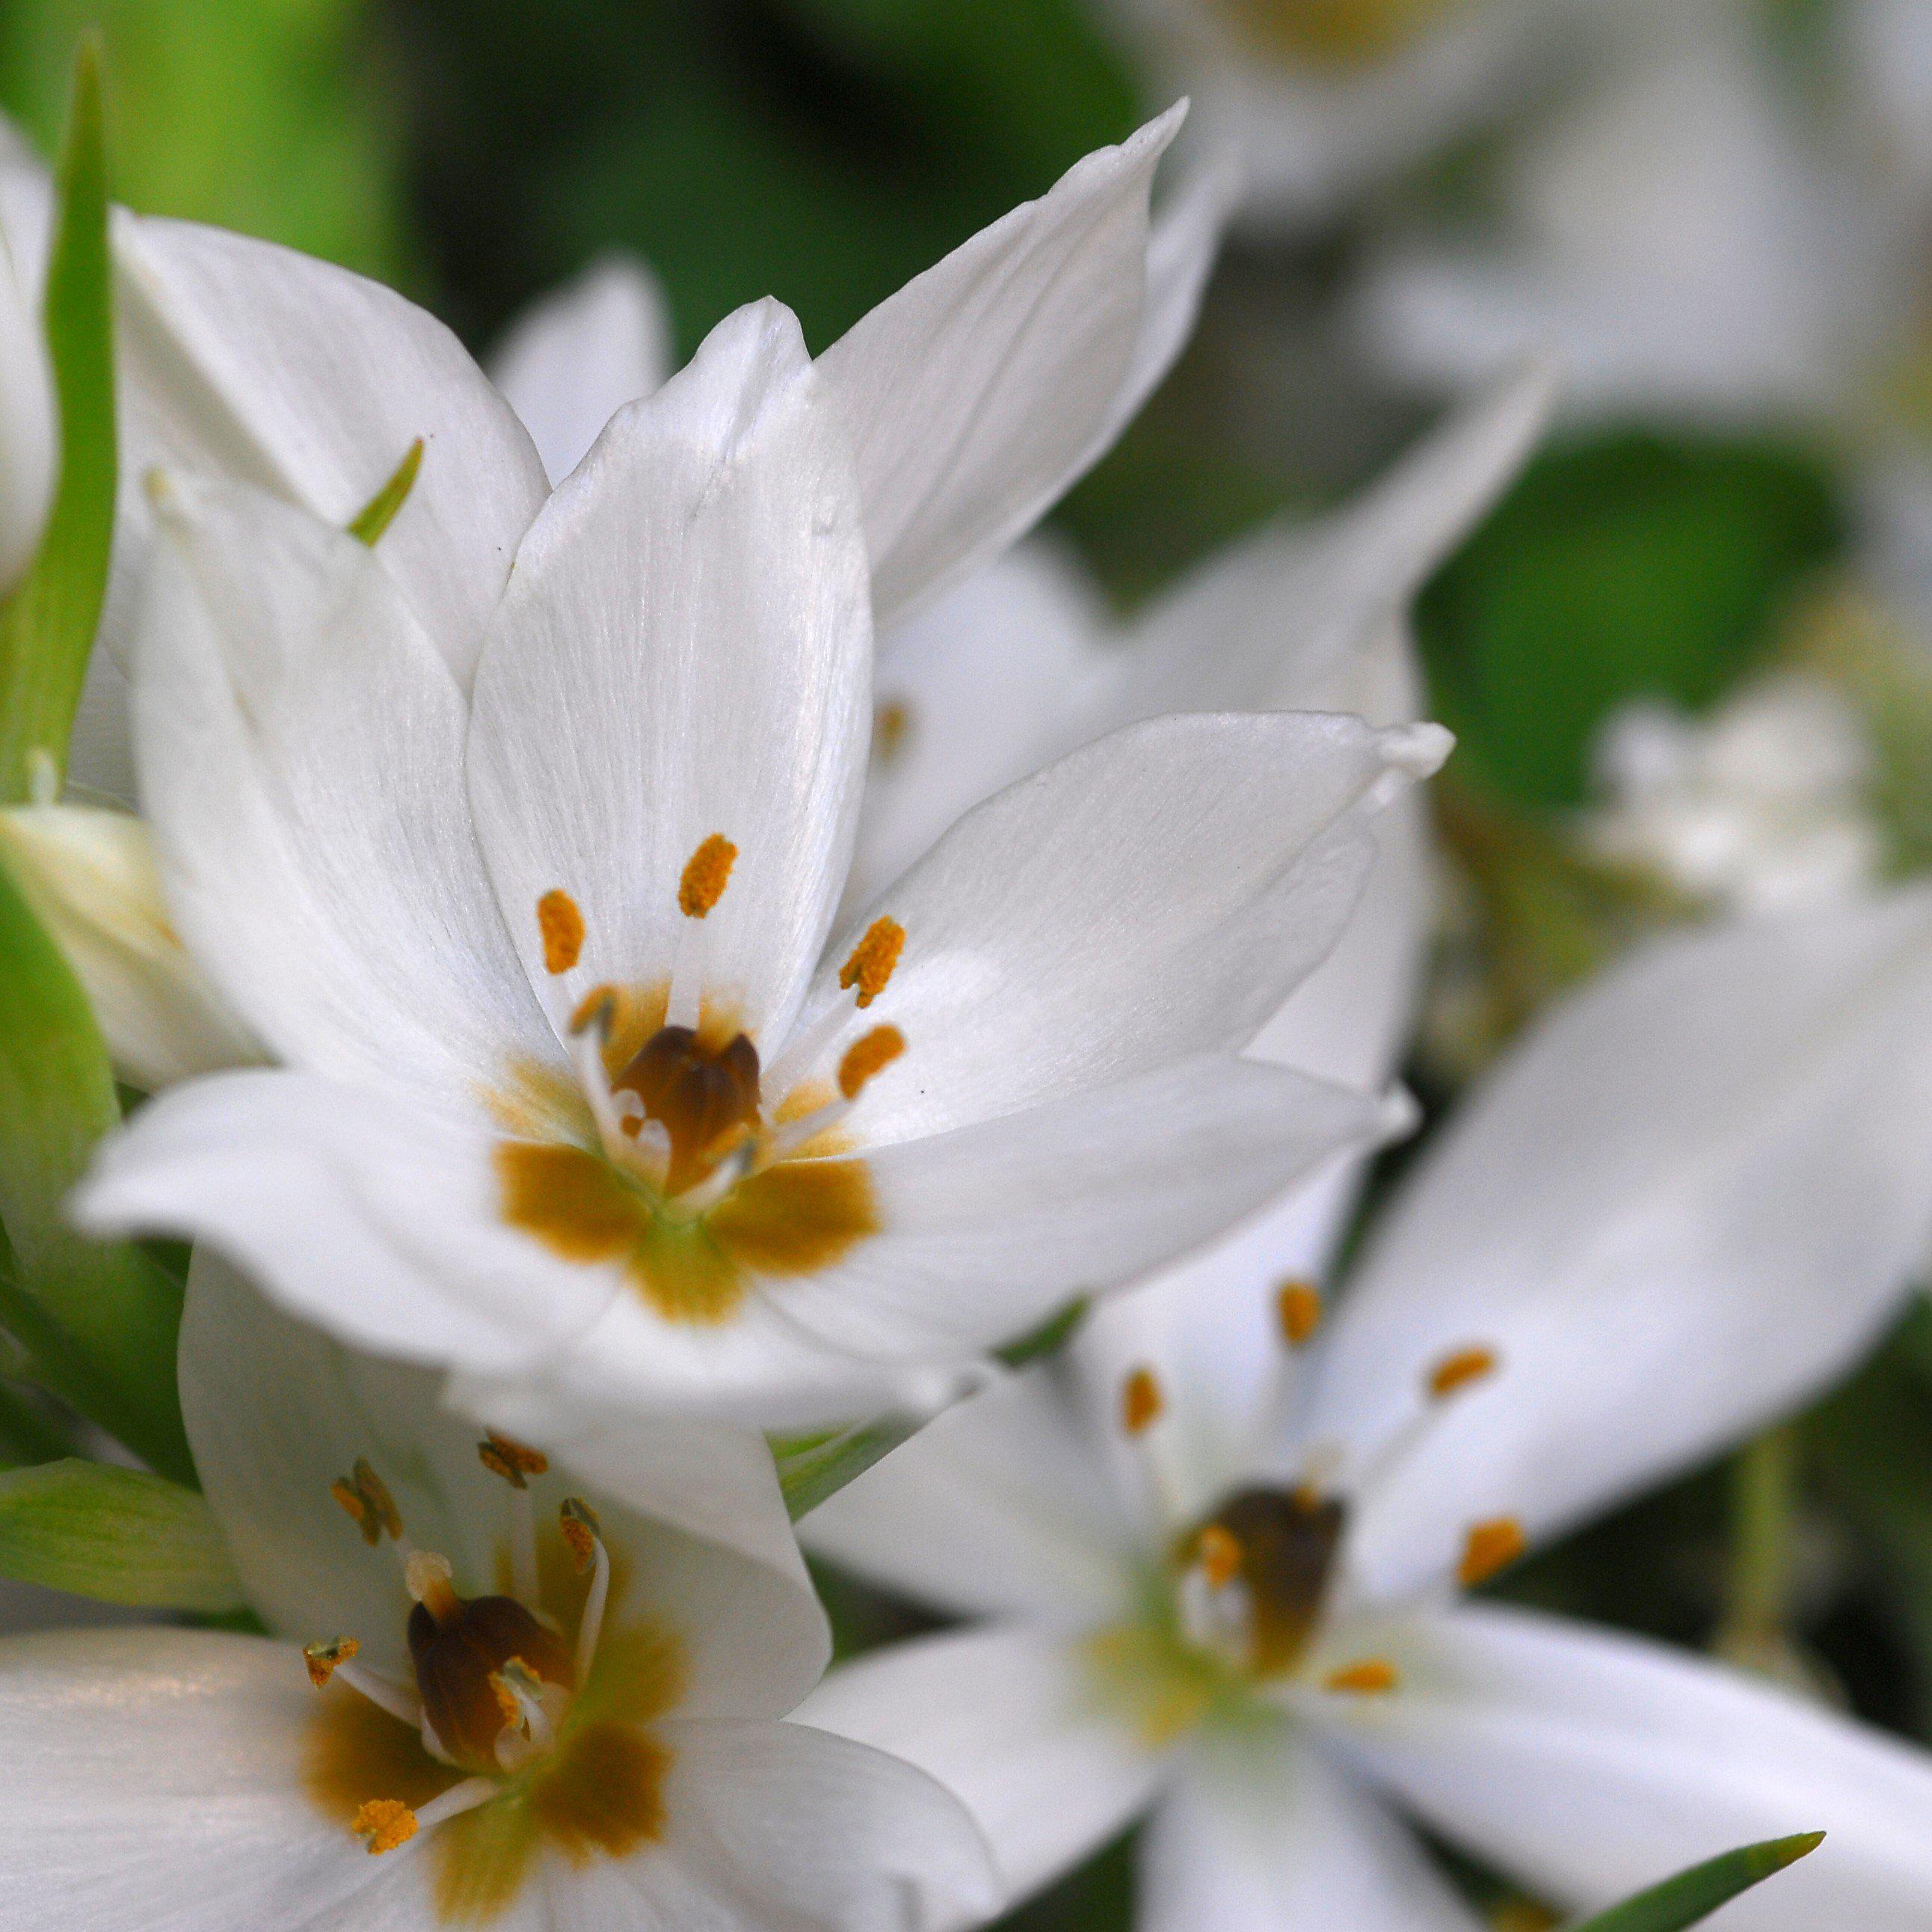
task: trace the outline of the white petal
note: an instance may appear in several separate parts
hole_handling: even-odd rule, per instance
[[[1434,770],[1449,741],[1433,726],[1378,733],[1349,718],[1296,715],[1169,718],[1119,732],[999,794],[967,816],[874,906],[902,923],[908,938],[896,976],[870,1013],[854,1013],[847,1034],[884,1019],[902,1029],[908,1052],[860,1096],[851,1131],[872,1147],[994,1117],[1198,1053],[1242,1047],[1334,943],[1354,908],[1375,849],[1367,820],[1410,777]],[[844,940],[833,946],[808,1013],[835,1002]]]
[[[376,1876],[376,1863],[339,1820],[327,1817],[303,1787],[302,1766],[315,1697],[294,1648],[243,1636],[148,1628],[51,1634],[0,1642],[0,1748],[8,1773],[0,1788],[0,1830],[9,1846],[7,1923],[16,1932],[258,1932],[266,1926],[301,1929]]]
[[[670,1858],[696,1877],[710,1910],[702,1918],[687,1910],[644,1922],[718,1927],[719,1932],[758,1932],[778,1924],[849,1928],[851,1932],[935,1932],[989,1918],[999,1901],[997,1882],[984,1842],[962,1805],[926,1776],[884,1754],[800,1724],[670,1724],[662,1728],[674,1756],[665,1792]],[[634,1862],[637,1891],[648,1906],[653,1902],[650,1859]]]
[[[1521,1611],[1473,1605],[1418,1622],[1400,1642],[1403,1687],[1399,1696],[1351,1702],[1350,1746],[1438,1832],[1561,1905],[1592,1910],[1738,1844],[1808,1830],[1826,1830],[1826,1844],[1808,1859],[1724,1910],[1727,1932],[1814,1932],[1828,1925],[1873,1932],[1918,1932],[1932,1892],[1932,1849],[1923,1827],[1932,1799],[1932,1757],[1758,1680],[1650,1642]]]
[[[510,1490],[478,1461],[479,1428],[442,1407],[436,1374],[352,1352],[280,1313],[224,1266],[196,1257],[181,1345],[183,1406],[206,1496],[226,1535],[250,1600],[270,1626],[299,1642],[350,1634],[362,1643],[363,1661],[406,1683],[412,1672],[404,1634],[410,1605],[394,1548],[370,1548],[329,1494],[329,1485],[364,1457],[390,1488],[411,1544],[448,1556],[460,1588],[473,1595],[500,1587],[499,1564],[510,1532]],[[700,1429],[668,1466],[652,1459],[672,1441],[668,1430],[647,1424],[633,1434],[533,1440],[555,1459],[550,1474],[530,1481],[536,1520],[547,1527],[566,1493],[590,1494],[620,1568],[610,1616],[656,1616],[679,1635],[687,1666],[680,1714],[763,1718],[783,1715],[817,1682],[829,1653],[829,1634],[790,1534],[770,1456],[758,1439]],[[695,1460],[705,1445],[722,1457],[708,1472]]]
[[[798,1713],[800,1720],[873,1746],[920,1767],[964,1802],[987,1837],[1010,1899],[1025,1898],[1114,1838],[1148,1806],[1162,1781],[1163,1758],[1098,1708],[1092,1666],[1082,1653],[1084,1635],[1002,1623],[892,1645],[836,1670]]]
[[[66,795],[92,802],[134,808],[137,790],[132,725],[133,696],[128,676],[117,658],[105,647],[92,650],[68,745]]]
[[[949,1611],[1040,1616],[1069,1624],[1120,1616],[1133,1599],[1137,1523],[1097,1456],[1082,1415],[1052,1370],[1036,1366],[950,1408],[805,1518],[800,1533],[808,1547],[901,1592]]]
[[[897,714],[877,733],[845,906],[856,913],[923,854],[956,820],[974,805],[1098,734],[1103,724],[1089,728],[1088,691],[1096,678],[1110,682],[1113,664],[1096,595],[1069,557],[1038,539],[998,560],[897,626],[882,643],[874,683],[880,719]]]
[[[494,1372],[526,1364],[582,1334],[620,1289],[616,1273],[560,1261],[502,1220],[500,1186],[491,1162],[496,1135],[403,1098],[292,1072],[266,1070],[220,1074],[183,1084],[147,1105],[103,1149],[74,1203],[74,1214],[94,1232],[164,1232],[206,1241],[290,1310],[355,1344],[410,1359]]]
[[[1209,1740],[1156,1812],[1142,1849],[1138,1924],[1141,1932],[1478,1932],[1481,1923],[1460,1900],[1408,1832],[1348,1773],[1285,1727]]]
[[[1892,1316],[1922,1254],[1932,1210],[1932,1070],[1907,1046],[1932,1024],[1932,892],[1916,888],[1852,913],[1707,933],[1648,947],[1562,1006],[1491,1077],[1382,1218],[1334,1326],[1321,1366],[1310,1432],[1372,1445],[1414,1412],[1426,1368],[1447,1349],[1479,1344],[1499,1350],[1503,1372],[1443,1414],[1425,1454],[1410,1459],[1360,1525],[1366,1571],[1388,1588],[1451,1562],[1467,1525],[1506,1514],[1546,1534],[1733,1441],[1838,1375]]]
[[[1339,1153],[1376,1146],[1413,1124],[1407,1105],[1232,1057],[1202,1054],[1012,1114],[890,1147],[866,1157],[882,1228],[822,1272],[772,1288],[772,1300],[802,1327],[856,1354],[940,1360],[1018,1337],[1079,1294],[1113,1289],[1227,1230]]]
[[[565,1065],[503,929],[470,824],[461,768],[466,707],[453,678],[368,547],[308,514],[252,490],[173,484],[142,620],[135,694],[142,788],[171,911],[189,947],[256,1036],[287,1061],[334,1076],[436,1091],[459,1102],[506,1078],[514,1064]]]
[[[862,492],[877,616],[881,625],[964,573],[1028,527],[1066,485],[1110,424],[1135,362],[1145,298],[1150,189],[1156,163],[1179,126],[1181,110],[1173,110],[1124,144],[1088,155],[1044,197],[1016,208],[871,312],[820,358],[820,367],[852,440]]]
[[[679,879],[700,843],[719,834],[739,848],[728,888],[702,931],[706,988],[736,1000],[747,1032],[782,1034],[825,934],[850,857],[870,720],[871,655],[864,546],[840,434],[788,310],[767,303],[738,311],[657,395],[622,412],[532,529],[484,650],[470,743],[471,792],[500,899],[537,986],[547,983],[536,905],[551,890],[569,892],[588,926],[580,964],[558,988],[559,1012],[599,981],[628,984],[668,976],[681,939]]]
[[[610,418],[626,404],[655,392],[670,373],[673,344],[670,321],[662,286],[643,264],[628,255],[614,254],[604,257],[518,316],[490,360],[489,373],[532,436],[553,485],[574,470]]]
[[[51,370],[30,284],[13,257],[4,230],[0,229],[0,596],[11,588],[38,549],[53,486],[56,425]]]
[[[111,644],[130,622],[149,518],[140,483],[151,466],[226,476],[272,493],[339,526],[352,519],[392,476],[416,438],[426,442],[422,469],[406,503],[380,543],[382,560],[416,618],[460,679],[466,680],[521,536],[544,500],[545,478],[536,452],[511,410],[444,326],[387,289],[334,266],[271,244],[192,224],[118,216],[115,230],[124,406],[122,508],[116,592],[106,625]]]
[[[167,916],[150,835],[145,823],[124,812],[71,805],[12,808],[0,813],[0,848],[13,878],[82,982],[121,1078],[147,1092],[197,1074],[244,1064],[262,1057],[244,1028],[181,943]]]

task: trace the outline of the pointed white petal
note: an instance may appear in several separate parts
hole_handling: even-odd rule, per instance
[[[339,526],[355,517],[390,477],[417,437],[426,442],[422,468],[406,502],[381,542],[381,555],[416,617],[460,680],[466,680],[521,536],[544,500],[546,480],[536,452],[511,410],[444,326],[381,285],[291,250],[197,224],[120,215],[114,229],[123,396],[122,529],[106,636],[118,646],[131,623],[150,518],[141,482],[151,466],[225,476],[274,494]]]
[[[894,628],[881,645],[875,680],[878,720],[845,908],[854,914],[904,872],[964,812],[1104,729],[1087,729],[1090,686],[1114,669],[1096,594],[1070,559],[1044,540],[1036,540],[999,559]]]
[[[484,1126],[384,1094],[292,1072],[262,1070],[220,1074],[182,1084],[149,1103],[105,1144],[72,1206],[76,1216],[94,1232],[166,1233],[206,1241],[292,1310],[356,1344],[410,1359],[491,1371],[524,1366],[583,1334],[620,1289],[616,1273],[560,1261],[502,1220],[502,1190],[491,1160],[498,1137]]]
[[[82,983],[120,1078],[147,1092],[200,1073],[245,1064],[262,1057],[242,1025],[181,943],[167,916],[150,836],[145,823],[124,812],[69,805],[13,808],[0,812],[0,849],[12,877]]]
[[[820,368],[852,440],[862,493],[877,615],[881,625],[958,578],[1027,528],[1063,490],[1106,430],[1135,364],[1145,299],[1149,194],[1156,164],[1180,124],[1178,108],[1144,128],[1127,142],[1085,157],[1044,197],[1016,208],[871,312],[820,358]]]
[[[1478,1932],[1480,1924],[1432,1865],[1416,1840],[1352,1775],[1285,1726],[1206,1741],[1155,1813],[1142,1850],[1138,1923],[1142,1932]]]
[[[681,940],[679,880],[697,847],[719,834],[739,850],[727,891],[702,927],[705,986],[738,1006],[742,1024],[762,1047],[788,1025],[828,926],[850,857],[870,720],[871,655],[865,549],[839,430],[789,311],[769,302],[738,311],[658,394],[621,412],[532,529],[484,650],[470,749],[471,794],[503,911],[538,986],[548,984],[536,906],[552,890],[571,894],[588,928],[580,964],[556,988],[560,1013],[591,986],[668,977]]]
[[[720,1932],[761,1932],[777,1924],[849,1928],[854,1932],[933,1932],[984,1921],[999,1904],[998,1883],[984,1840],[959,1802],[922,1772],[882,1753],[800,1724],[674,1724],[662,1730],[674,1756],[665,1790],[669,1861],[681,1879],[688,1874],[707,1910],[676,1909],[690,1894],[674,1893],[670,1916],[659,1917],[651,1858],[633,1862],[633,1882],[652,1924],[716,1926]]]
[[[1132,1600],[1137,1522],[1099,1458],[1080,1413],[1052,1371],[1036,1366],[950,1408],[805,1518],[800,1532],[808,1547],[884,1585],[948,1611],[1039,1616],[1069,1624],[1120,1616]]]
[[[848,1022],[845,1038],[884,1021],[902,1029],[907,1054],[864,1091],[851,1120],[861,1144],[879,1145],[993,1118],[1198,1053],[1243,1047],[1340,934],[1376,850],[1367,822],[1385,799],[1440,763],[1448,737],[1433,726],[1378,733],[1349,718],[1291,715],[1170,718],[1120,731],[1000,794],[968,815],[872,908],[902,922],[907,935],[902,963],[877,1005]],[[856,925],[832,951],[807,1012],[840,1000],[836,974]]]
[[[132,693],[126,672],[112,652],[102,646],[92,650],[69,742],[65,794],[90,802],[134,808],[138,790],[132,736]]]
[[[51,495],[55,467],[56,413],[50,367],[30,284],[12,255],[4,229],[0,227],[0,596],[10,590],[37,550]]]
[[[1348,1747],[1436,1831],[1563,1906],[1594,1910],[1742,1843],[1822,1828],[1826,1844],[1808,1859],[1724,1910],[1726,1932],[1815,1932],[1828,1924],[1873,1932],[1918,1932],[1932,1894],[1932,1848],[1923,1827],[1932,1799],[1932,1756],[1768,1684],[1646,1641],[1496,1606],[1470,1606],[1420,1620],[1400,1641],[1403,1689],[1389,1699],[1349,1700]]]
[[[577,466],[611,416],[625,404],[655,392],[670,373],[673,344],[670,320],[662,286],[641,262],[624,254],[604,256],[518,317],[490,361],[490,374],[532,436],[554,486]]]
[[[411,1544],[448,1556],[467,1594],[500,1588],[500,1563],[510,1533],[510,1490],[478,1460],[479,1427],[443,1407],[436,1374],[352,1352],[279,1312],[225,1266],[196,1256],[181,1348],[183,1408],[207,1497],[225,1532],[251,1600],[271,1627],[298,1642],[354,1636],[365,1663],[405,1683],[412,1677],[404,1629],[411,1604],[393,1547],[369,1547],[328,1492],[363,1457],[389,1487]],[[769,1454],[758,1438],[694,1429],[687,1452],[665,1465],[654,1460],[670,1432],[647,1424],[635,1433],[531,1441],[554,1458],[550,1474],[530,1479],[533,1514],[547,1534],[565,1495],[589,1496],[620,1568],[610,1611],[614,1628],[639,1615],[659,1617],[680,1639],[686,1666],[682,1712],[736,1718],[782,1716],[817,1682],[829,1653],[829,1636],[790,1534]],[[708,1472],[697,1467],[696,1450],[709,1444],[723,1460]]]
[[[1840,1372],[1893,1313],[1922,1255],[1932,1213],[1932,1069],[1909,1047],[1932,1023],[1932,892],[1915,888],[1848,913],[1708,932],[1648,947],[1558,1009],[1489,1081],[1383,1216],[1329,1335],[1310,1430],[1370,1446],[1414,1413],[1421,1377],[1447,1349],[1478,1344],[1498,1349],[1503,1372],[1443,1415],[1426,1455],[1410,1459],[1360,1524],[1364,1573],[1388,1588],[1451,1563],[1468,1525],[1507,1514],[1545,1534],[1736,1440]]]
[[[1163,1754],[1143,1744],[1125,1723],[1115,1723],[1096,1698],[1096,1671],[1083,1652],[1086,1634],[1001,1623],[892,1645],[836,1670],[798,1713],[799,1720],[866,1743],[920,1767],[964,1802],[987,1837],[1010,1900],[1024,1898],[1102,1846],[1132,1822],[1154,1798],[1163,1778]]]
[[[507,1076],[514,1064],[565,1065],[503,929],[470,824],[461,766],[466,708],[452,676],[368,548],[307,513],[251,489],[183,482],[172,485],[144,610],[135,689],[143,804],[155,835],[167,903],[189,947],[252,1032],[286,1060],[334,1076],[433,1090],[460,1103]]]
[[[0,1752],[9,1768],[0,1786],[0,1831],[9,1847],[7,1924],[14,1932],[258,1932],[266,1926],[305,1928],[379,1875],[364,1846],[309,1796],[302,1772],[315,1696],[294,1648],[238,1635],[154,1628],[50,1634],[0,1642]]]
[[[812,1333],[861,1355],[940,1360],[1017,1338],[1081,1294],[1106,1292],[1220,1234],[1340,1153],[1376,1146],[1413,1124],[1407,1106],[1229,1056],[1202,1054],[999,1118],[890,1146],[866,1157],[881,1228],[821,1272],[772,1288],[773,1302]]]

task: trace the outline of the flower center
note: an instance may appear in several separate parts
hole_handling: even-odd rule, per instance
[[[538,1541],[530,1482],[548,1470],[538,1454],[493,1434],[478,1449],[482,1461],[508,1485],[509,1522],[498,1588],[465,1596],[442,1556],[411,1547],[390,1492],[366,1461],[335,1485],[333,1493],[371,1546],[393,1546],[414,1602],[405,1626],[412,1682],[386,1676],[360,1660],[361,1645],[349,1635],[307,1646],[310,1678],[323,1694],[310,1749],[308,1784],[317,1802],[377,1856],[428,1843],[435,1850],[435,1899],[445,1922],[484,1923],[501,1915],[519,1893],[546,1843],[578,1863],[595,1853],[621,1857],[662,1835],[670,1750],[652,1726],[680,1700],[682,1672],[676,1640],[646,1626],[606,1631],[613,1568],[596,1517],[580,1500],[565,1498],[548,1542]]]
[[[1230,1496],[1200,1526],[1182,1538],[1176,1552],[1184,1626],[1216,1646],[1226,1646],[1250,1676],[1264,1678],[1287,1671],[1300,1661],[1322,1618],[1348,1516],[1346,1504],[1306,1488],[1290,1490],[1256,1486]]]
[[[1466,0],[1209,0],[1214,10],[1226,20],[1253,54],[1280,65],[1346,70],[1370,68],[1395,56]]]
[[[838,977],[841,993],[796,1030],[768,1066],[728,1000],[705,990],[706,922],[727,894],[737,848],[715,833],[694,851],[679,883],[680,940],[669,980],[653,994],[601,981],[579,994],[568,976],[582,972],[590,934],[578,904],[560,888],[544,894],[536,910],[545,964],[574,998],[568,1028],[580,1098],[596,1125],[597,1146],[542,1138],[531,1114],[505,1108],[506,1124],[526,1136],[500,1142],[495,1154],[504,1218],[569,1261],[620,1264],[654,1312],[669,1321],[716,1325],[734,1316],[755,1279],[797,1276],[826,1267],[880,1226],[867,1167],[846,1154],[840,1126],[865,1088],[906,1050],[899,1028],[877,1023],[854,1036],[853,1018],[886,990],[906,939],[896,920],[877,919],[855,946]]]

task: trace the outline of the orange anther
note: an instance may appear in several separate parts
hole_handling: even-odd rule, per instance
[[[1162,1413],[1166,1400],[1160,1384],[1152,1370],[1143,1366],[1134,1369],[1126,1377],[1122,1390],[1121,1417],[1123,1429],[1130,1437],[1136,1437],[1144,1433]]]
[[[365,1840],[370,1855],[380,1855],[394,1850],[415,1836],[418,1827],[416,1814],[406,1804],[394,1799],[377,1799],[365,1802],[358,1808],[352,1827],[356,1834]]]
[[[1313,1284],[1304,1280],[1292,1279],[1283,1282],[1276,1291],[1275,1304],[1277,1322],[1282,1336],[1290,1348],[1300,1348],[1308,1342],[1319,1326],[1323,1311],[1321,1296]]]
[[[1240,1540],[1222,1525],[1210,1523],[1202,1530],[1196,1544],[1196,1554],[1209,1586],[1217,1590],[1226,1588],[1240,1574],[1244,1553]]]
[[[1438,1399],[1444,1398],[1491,1376],[1499,1365],[1499,1358],[1493,1349],[1478,1346],[1455,1352],[1440,1360],[1429,1373],[1426,1386],[1430,1394]]]
[[[890,917],[881,917],[873,921],[840,970],[838,983],[842,989],[858,988],[856,1004],[861,1009],[869,1006],[888,984],[901,956],[907,938],[903,927]]]
[[[720,834],[712,833],[699,844],[686,865],[677,892],[680,910],[687,916],[702,920],[716,906],[727,887],[739,849]]]
[[[558,888],[546,892],[537,902],[537,916],[542,941],[546,970],[554,976],[567,972],[578,963],[585,938],[585,926],[580,909],[571,896]]]
[[[849,1047],[840,1061],[837,1077],[840,1093],[848,1102],[856,1100],[871,1079],[904,1052],[906,1043],[902,1033],[896,1026],[885,1024],[874,1028]]]
[[[1526,1551],[1526,1539],[1520,1524],[1515,1518],[1502,1518],[1478,1524],[1468,1532],[1458,1572],[1459,1580],[1465,1588],[1472,1588],[1495,1576],[1519,1559]]]
[[[1384,1658],[1368,1658],[1332,1672],[1324,1681],[1324,1688],[1334,1694],[1363,1696],[1384,1695],[1393,1691],[1399,1687],[1400,1674],[1394,1664]]]
[[[478,1458],[484,1467],[520,1490],[527,1488],[527,1478],[547,1474],[549,1466],[547,1456],[491,1430],[478,1447]]]
[[[317,1690],[327,1686],[338,1666],[351,1660],[359,1653],[359,1643],[353,1637],[343,1636],[326,1642],[314,1642],[304,1646],[303,1654],[307,1670],[312,1684]]]

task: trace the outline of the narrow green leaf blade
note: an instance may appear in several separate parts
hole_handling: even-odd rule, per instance
[[[818,1435],[772,1439],[771,1447],[778,1468],[782,1490],[791,1519],[796,1522],[913,1435],[917,1425],[909,1419],[895,1419]]]
[[[57,782],[64,771],[68,743],[106,589],[118,469],[106,164],[98,49],[88,42],[76,62],[68,130],[59,167],[58,212],[44,304],[60,422],[58,484],[40,551],[22,581],[0,610],[0,802],[16,802]]]
[[[192,1462],[179,1414],[175,1350],[182,1300],[179,1285],[134,1246],[88,1241],[70,1226],[64,1209],[98,1139],[118,1123],[118,1105],[104,1046],[83,994],[58,950],[33,918],[10,877],[0,867],[0,1221],[11,1251],[11,1268],[0,1279],[0,1322],[26,1349],[35,1377],[163,1472],[191,1480]]]
[[[204,1500],[194,1491],[145,1472],[69,1458],[0,1474],[0,1574],[118,1604],[214,1614],[246,1607],[224,1538]]]
[[[1807,1833],[1758,1844],[1726,1853],[1695,1868],[1576,1927],[1574,1932],[1680,1932],[1700,1922],[1732,1900],[1810,1853],[1824,1840],[1824,1832]]]

